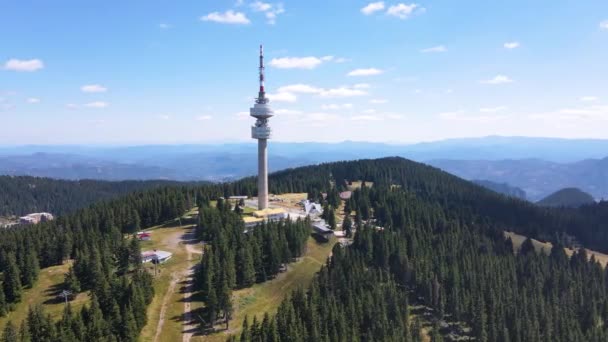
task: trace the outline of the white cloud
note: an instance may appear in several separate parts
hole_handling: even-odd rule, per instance
[[[351,120],[356,121],[379,121],[382,119],[378,117],[373,115],[357,115],[359,116],[354,116],[350,118]]]
[[[250,21],[243,12],[235,12],[232,10],[228,10],[223,13],[217,12],[213,12],[199,18],[202,21],[209,21],[218,23],[229,24],[249,24]]]
[[[506,115],[467,115],[464,110],[456,110],[458,111],[440,113],[438,116],[443,120],[452,121],[470,122],[483,123],[487,123],[499,121],[506,119]]]
[[[512,41],[514,42],[507,42],[503,44],[504,48],[509,49],[514,49],[520,47],[520,43],[516,41]]]
[[[580,101],[587,102],[593,102],[599,100],[598,97],[592,96],[584,96],[580,98]]]
[[[388,102],[388,100],[384,99],[371,99],[369,102],[369,103],[374,104],[384,104]]]
[[[536,120],[566,121],[570,121],[574,123],[579,123],[582,121],[597,122],[602,124],[606,121],[608,121],[608,106],[601,106],[595,105],[593,106],[589,106],[577,108],[567,108],[559,110],[553,112],[533,114],[529,115],[528,118]]]
[[[162,120],[168,120],[170,119],[170,115],[158,115],[158,118]]]
[[[278,115],[297,115],[302,113],[302,112],[298,110],[284,109],[276,109],[278,110],[274,110],[274,113]]]
[[[272,5],[268,3],[264,3],[260,1],[256,1],[250,5],[251,7],[254,11],[264,12],[270,10],[272,7]]]
[[[107,91],[107,88],[101,85],[97,84],[94,84],[90,85],[85,85],[81,87],[81,91],[87,93],[102,93]]]
[[[277,91],[277,92],[282,93],[282,92],[293,93],[300,93],[315,94],[320,93],[324,90],[310,85],[304,84],[292,84],[294,85],[290,85],[279,87]]]
[[[382,74],[384,71],[380,69],[374,68],[368,68],[364,69],[356,69],[351,71],[346,75],[349,76],[369,76]]]
[[[370,84],[366,83],[358,83],[354,85],[353,84],[353,88],[358,89],[369,89],[371,87]]]
[[[205,121],[213,119],[211,115],[201,115],[196,118],[197,121]],[[247,112],[243,112],[247,115],[249,114]]]
[[[430,48],[422,49],[421,52],[426,53],[439,53],[446,52],[447,50],[447,49],[444,45],[440,45],[438,46],[432,47]]]
[[[74,109],[79,108],[79,105],[73,103],[70,103],[66,104],[66,107],[70,109]]]
[[[389,15],[397,17],[400,19],[406,19],[413,13],[415,9],[419,7],[419,5],[415,4],[408,4],[398,3],[400,4],[390,6],[387,11],[387,15]]]
[[[608,20],[605,20],[601,22],[600,25],[599,25],[601,29],[608,30]]]
[[[380,2],[374,2],[370,3],[364,7],[359,10],[365,15],[370,15],[374,13],[375,12],[383,10],[385,7],[385,5],[383,1],[378,1]]]
[[[104,108],[109,106],[110,105],[106,102],[100,101],[94,101],[96,102],[92,102],[84,104],[85,107],[92,108]]]
[[[335,58],[334,61],[336,63],[344,63],[349,61],[351,60],[346,58],[340,57],[339,58]]]
[[[336,110],[347,109],[351,109],[353,108],[353,104],[349,103],[345,103],[343,104],[326,104],[322,105],[322,109],[325,110]]]
[[[285,12],[283,5],[280,3],[274,4],[266,3],[259,1],[255,1],[250,5],[253,11],[258,12],[263,12],[267,19],[267,23],[272,25],[276,23],[276,17],[280,14]]]
[[[39,103],[40,101],[40,99],[36,98],[29,98],[28,97],[27,102],[32,104]]]
[[[13,71],[24,72],[33,72],[44,68],[44,64],[41,60],[37,59],[25,60],[14,59],[10,59],[4,64],[4,69]]]
[[[488,80],[484,80],[480,81],[480,83],[485,84],[490,84],[494,85],[510,83],[514,82],[512,79],[507,76],[503,75],[498,75],[493,78]]]
[[[367,109],[362,112],[366,114],[371,114],[376,113],[376,110],[374,109]]]
[[[399,114],[386,114],[387,118],[395,120],[398,120],[403,118],[403,116]]]
[[[159,28],[164,30],[172,28],[172,25],[165,23],[160,23],[159,26]]]
[[[324,89],[320,94],[320,96],[329,98],[350,97],[359,96],[363,96],[369,94],[365,91],[360,89],[356,89],[347,87],[337,87],[339,88]]]
[[[321,60],[324,61],[332,61],[334,58],[334,56],[328,55],[329,56],[325,56],[321,57]]]
[[[271,101],[276,102],[296,102],[297,98],[298,97],[294,94],[289,92],[276,92],[278,93],[273,93],[267,94],[267,96]]]
[[[294,68],[303,69],[313,69],[323,63],[323,60],[320,58],[309,56],[311,57],[293,57],[273,58],[270,63],[271,66],[282,69],[290,69]]]
[[[503,111],[507,109],[507,107],[505,106],[500,106],[496,107],[492,107],[480,108],[479,111],[483,113],[493,113]]]

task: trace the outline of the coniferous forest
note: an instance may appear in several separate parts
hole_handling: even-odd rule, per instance
[[[220,199],[215,208],[204,205],[199,208],[199,222],[196,231],[198,237],[209,243],[195,276],[195,288],[200,291],[205,300],[205,323],[201,329],[213,328],[219,318],[227,324],[231,317],[232,311],[231,294],[233,289],[248,287],[256,283],[264,282],[276,276],[286,264],[294,261],[303,254],[310,231],[310,224],[307,220],[268,222],[246,230],[241,216],[236,213],[229,203]]]
[[[564,252],[563,245],[579,244],[603,252],[608,252],[608,203],[604,202],[575,209],[540,208],[529,203],[499,195],[436,169],[399,158],[333,163],[282,171],[270,176],[271,193],[306,192],[314,199],[327,192],[326,208],[337,211],[336,192],[345,189],[348,181],[363,180],[374,185],[356,190],[346,204],[355,239],[350,247],[335,246],[333,254],[310,286],[294,292],[281,304],[276,315],[249,317],[235,340],[246,341],[420,341],[423,335],[419,314],[410,308],[422,306],[431,309],[433,325],[427,330],[433,341],[449,340],[451,331],[440,322],[459,323],[460,333],[484,341],[608,341],[608,273],[582,250],[569,258]],[[236,194],[256,195],[254,177],[231,183],[162,187],[95,204],[49,222],[3,230],[0,242],[0,267],[2,283],[0,290],[0,315],[21,300],[22,289],[35,283],[39,269],[75,260],[65,284],[73,290],[91,292],[91,303],[79,312],[72,312],[68,305],[61,321],[53,323],[40,307],[33,307],[22,327],[8,324],[3,334],[5,340],[50,341],[134,341],[145,321],[145,309],[152,297],[149,274],[140,271],[138,242],[124,237],[138,230],[178,217],[193,206],[200,206],[197,236],[206,242],[205,254],[196,274],[196,285],[205,298],[207,327],[231,319],[230,291],[273,278],[284,266],[302,254],[310,229],[307,221],[264,224],[246,232],[234,208],[220,200],[212,207],[209,201]],[[553,243],[554,249],[538,254],[528,239],[515,254],[512,242],[503,236],[506,230]]]
[[[178,182],[168,181],[126,181],[114,182],[94,180],[86,180],[74,181],[25,176],[0,176],[0,216],[8,216],[12,215],[19,216],[34,212],[50,212],[55,215],[64,215],[102,200],[107,200],[119,197],[135,191],[179,184]]]

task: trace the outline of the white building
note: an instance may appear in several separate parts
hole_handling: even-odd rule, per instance
[[[163,263],[167,261],[172,257],[172,252],[153,250],[155,251],[145,251],[141,253],[142,263],[152,262],[155,263]]]

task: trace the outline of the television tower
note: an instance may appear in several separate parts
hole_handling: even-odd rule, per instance
[[[261,210],[268,208],[268,180],[267,157],[267,141],[271,136],[271,129],[268,123],[268,119],[274,115],[268,104],[269,100],[266,98],[264,86],[264,65],[263,46],[260,44],[259,69],[259,92],[255,102],[254,106],[250,108],[250,115],[256,119],[255,125],[251,127],[251,132],[252,138],[258,140],[258,209]]]

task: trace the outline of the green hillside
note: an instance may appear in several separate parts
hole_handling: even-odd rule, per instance
[[[577,188],[566,188],[558,191],[552,194],[537,202],[538,205],[548,207],[568,207],[575,208],[590,204],[594,204],[595,202],[594,198],[589,194]]]

